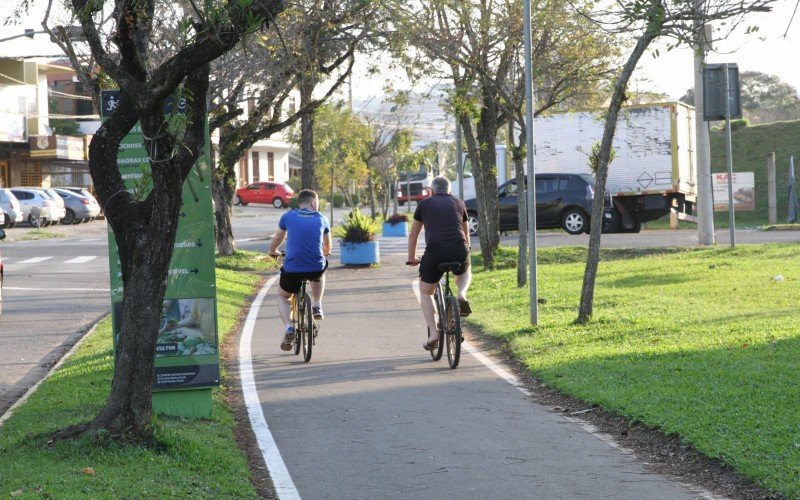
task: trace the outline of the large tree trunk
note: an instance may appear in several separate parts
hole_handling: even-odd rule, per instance
[[[183,136],[181,153],[174,153],[178,139],[162,132],[162,136],[149,144],[148,153],[151,159],[152,190],[144,200],[137,200],[127,191],[117,166],[117,154],[120,142],[136,123],[137,117],[130,99],[123,93],[119,108],[100,128],[90,143],[89,169],[117,244],[123,283],[122,319],[116,345],[115,369],[110,394],[103,409],[91,423],[65,430],[55,436],[66,437],[85,431],[105,431],[113,435],[127,434],[136,439],[148,439],[151,435],[152,391],[155,353],[162,305],[167,284],[166,277],[174,247],[182,199],[182,185],[205,142],[204,124],[208,78],[208,65],[192,73],[186,85],[194,98],[187,131]],[[158,137],[159,130],[166,130],[161,102],[157,102],[143,113],[140,120],[144,137]]]
[[[314,111],[303,113],[301,120],[301,144],[302,166],[302,174],[301,185],[303,189],[317,189],[317,183],[315,173],[315,155],[313,131],[314,117]],[[314,88],[314,82],[310,80],[303,80],[300,85],[301,107],[306,107],[311,102]]]
[[[616,81],[606,117],[601,145],[598,155],[598,168],[596,173],[595,190],[595,196],[593,202],[590,229],[590,241],[583,283],[578,317],[576,321],[584,324],[590,320],[593,310],[593,298],[597,272],[599,264],[601,238],[604,208],[604,196],[612,145],[619,113],[621,107],[626,98],[626,91],[630,77],[643,53],[657,34],[648,30],[638,41]]]
[[[524,164],[526,156],[526,132],[525,125],[522,125],[518,144],[514,144],[514,133],[513,120],[509,120],[509,135],[517,185],[517,193],[518,215],[519,226],[518,235],[517,285],[520,289],[525,286],[527,282],[527,266],[528,262],[527,251],[528,244],[527,221],[527,192],[525,180]]]
[[[221,255],[232,255],[236,250],[236,246],[231,221],[233,200],[235,195],[236,183],[235,169],[238,161],[246,149],[239,141],[234,131],[227,127],[222,127],[218,130],[220,134],[219,147],[220,151],[218,160],[212,176],[212,194],[215,205],[215,220],[217,228],[215,239],[217,252]]]
[[[497,132],[497,123],[491,112],[484,107],[481,111],[481,116],[477,126],[477,141],[469,117],[459,117],[462,128],[467,145],[467,150],[473,165],[473,173],[475,181],[476,195],[478,201],[479,237],[481,252],[485,268],[490,270],[494,269],[494,253],[499,245],[499,213],[498,208],[496,158],[495,140]]]
[[[216,231],[215,235],[217,252],[224,256],[231,255],[236,252],[236,246],[231,222],[232,216],[232,201],[235,194],[235,175],[232,168],[228,168],[220,163],[217,167],[212,179],[212,194],[215,204],[215,221]]]

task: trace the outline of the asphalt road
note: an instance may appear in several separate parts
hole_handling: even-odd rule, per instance
[[[66,237],[34,241],[21,241],[32,229],[19,227],[7,231],[7,239],[1,243],[5,269],[3,309],[0,319],[0,415],[43,376],[95,322],[109,311],[109,285],[108,250],[105,221],[96,221],[74,226],[56,226],[44,230]]]

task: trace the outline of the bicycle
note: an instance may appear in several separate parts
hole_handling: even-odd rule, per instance
[[[458,270],[462,267],[460,262],[447,262],[438,264],[437,269],[445,273],[438,283],[435,296],[438,292],[439,299],[436,303],[440,325],[440,342],[437,351],[439,351],[437,360],[441,357],[442,343],[446,343],[447,347],[448,362],[451,369],[456,369],[460,361],[461,345],[463,338],[460,320],[460,308],[457,298],[453,293],[450,284],[450,273]]]
[[[311,358],[314,344],[319,333],[319,325],[317,324],[312,311],[312,302],[310,294],[306,290],[306,285],[309,280],[303,280],[299,291],[290,297],[291,311],[291,318],[295,333],[292,347],[295,355],[298,355],[302,349],[304,362],[308,363]],[[281,252],[281,256],[285,258],[285,252]]]
[[[451,369],[455,369],[459,365],[463,335],[460,320],[460,308],[457,298],[453,293],[450,284],[450,273],[461,269],[461,262],[444,262],[437,265],[438,270],[444,273],[434,292],[434,303],[436,311],[438,332],[440,339],[437,348],[429,351],[433,361],[439,361],[442,356],[445,343],[447,346],[448,363]]]

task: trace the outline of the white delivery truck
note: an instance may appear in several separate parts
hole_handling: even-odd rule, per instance
[[[616,218],[610,230],[638,232],[643,222],[657,219],[671,212],[676,212],[679,219],[694,221],[693,213],[697,194],[694,142],[695,134],[695,109],[682,103],[672,102],[660,104],[629,105],[621,110],[613,143],[614,157],[609,166],[606,190],[611,194]],[[537,173],[560,173],[591,174],[588,163],[593,144],[601,142],[604,128],[603,112],[584,111],[536,117],[534,129],[535,167]]]
[[[455,196],[465,200],[471,199],[476,197],[476,193],[471,160],[467,152],[462,152],[462,161],[464,176],[463,184],[464,188],[464,193],[462,197],[459,188],[458,175],[451,179],[451,193]],[[508,155],[506,146],[502,145],[496,145],[496,159],[497,181],[498,186],[511,179],[514,175],[513,169],[510,164],[507,157]]]

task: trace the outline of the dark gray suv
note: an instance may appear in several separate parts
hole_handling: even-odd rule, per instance
[[[594,195],[594,179],[588,174],[540,173],[535,175],[536,185],[536,209],[537,229],[563,228],[568,234],[589,233],[591,208]],[[516,179],[500,185],[498,190],[499,202],[499,231],[510,231],[519,229]],[[477,199],[465,200],[468,213],[470,235],[478,234]],[[613,217],[610,195],[606,193],[605,208],[606,228]]]

